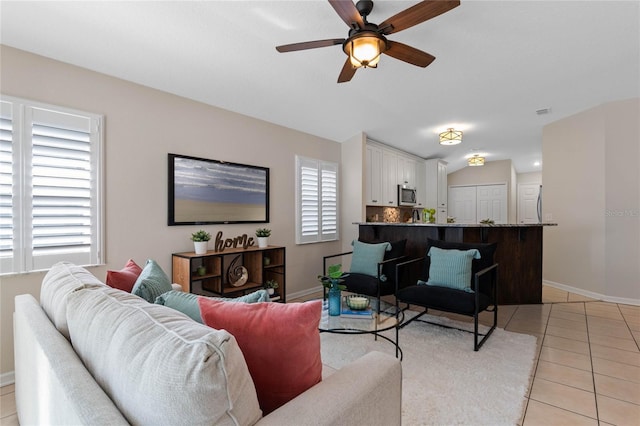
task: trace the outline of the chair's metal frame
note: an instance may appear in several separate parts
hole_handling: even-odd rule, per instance
[[[494,264],[474,274],[475,292],[475,307],[473,315],[474,321],[474,351],[478,351],[484,343],[493,332],[497,325],[498,306],[497,299],[498,263]],[[416,258],[396,265],[396,303],[398,307],[400,302],[407,304],[403,311],[408,310],[411,305],[424,307],[424,311],[421,312],[416,316],[403,323],[400,327],[402,328],[416,320],[422,322],[471,333],[469,330],[462,329],[419,319],[421,317],[426,314],[429,308],[470,316],[468,313],[464,313],[429,304],[417,304],[403,301],[398,298],[398,289],[401,268],[419,262],[425,261],[425,258]],[[487,273],[491,273],[491,297],[493,304],[485,310],[489,312],[493,312],[493,323],[490,328],[486,333],[479,333],[479,321],[478,317],[480,313],[479,309],[480,301],[480,278]],[[478,340],[479,336],[483,336],[479,342]]]

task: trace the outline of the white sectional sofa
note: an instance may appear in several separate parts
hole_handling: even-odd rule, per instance
[[[149,303],[135,296],[106,286],[84,269],[68,263],[62,263],[54,266],[44,279],[40,303],[31,295],[16,296],[14,314],[16,397],[18,416],[21,425],[123,425],[127,424],[172,425],[220,424],[239,425],[337,425],[374,424],[399,425],[401,421],[401,365],[397,359],[381,353],[370,353],[336,372],[268,415],[262,416],[243,356],[234,338],[227,331],[209,328],[168,307]]]

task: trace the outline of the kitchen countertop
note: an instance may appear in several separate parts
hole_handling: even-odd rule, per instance
[[[466,227],[470,228],[489,227],[509,227],[514,228],[531,227],[554,226],[558,226],[558,223],[546,223],[524,224],[478,224],[456,223],[426,223],[418,222],[414,223],[410,222],[402,223],[404,222],[355,222],[352,224],[361,225],[392,226],[413,226],[436,227]]]

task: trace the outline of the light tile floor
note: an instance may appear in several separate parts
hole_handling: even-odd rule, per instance
[[[538,338],[538,354],[520,425],[640,425],[640,307],[598,301],[544,286],[543,291],[543,305],[502,305],[499,310],[498,326],[509,331],[531,334]],[[0,426],[18,425],[13,385],[0,388]],[[440,313],[459,320],[469,320],[465,317]]]

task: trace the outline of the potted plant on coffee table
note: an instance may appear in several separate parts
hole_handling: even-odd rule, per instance
[[[328,291],[329,307],[328,306],[330,316],[336,316],[340,315],[341,307],[341,291],[346,290],[346,286],[341,284],[348,275],[343,273],[341,269],[342,264],[336,264],[328,266],[328,274],[325,276],[319,275],[318,279]]]
[[[268,246],[268,238],[271,234],[271,230],[266,228],[258,228],[256,231],[256,236],[258,239],[258,247],[260,248],[264,248]]]
[[[199,230],[191,235],[191,239],[194,243],[195,254],[207,254],[207,246],[208,242],[211,238],[211,234],[203,230]]]

